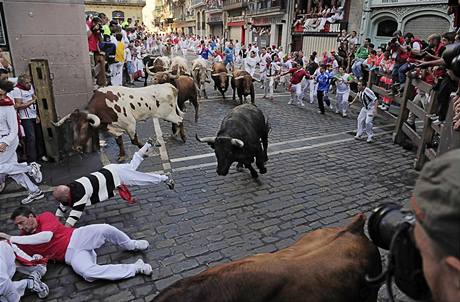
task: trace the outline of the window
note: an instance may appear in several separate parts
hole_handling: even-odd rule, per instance
[[[397,22],[394,20],[390,19],[386,19],[386,20],[381,21],[378,23],[377,30],[377,36],[388,37],[392,37],[393,33],[397,30],[398,26]]]

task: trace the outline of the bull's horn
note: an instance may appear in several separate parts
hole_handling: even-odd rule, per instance
[[[233,77],[233,74],[228,73],[227,76],[229,77]]]
[[[91,126],[95,128],[100,126],[100,119],[97,115],[89,113],[87,115],[87,120],[91,121],[90,122]]]
[[[231,140],[231,144],[237,147],[242,148],[244,147],[244,142],[242,140],[233,138]]]
[[[203,143],[214,144],[216,140],[216,137],[205,137],[200,139],[197,133],[196,136],[195,136],[198,141]]]
[[[253,81],[260,82],[261,82],[261,80],[256,78],[252,77]]]
[[[69,114],[68,114],[62,118],[57,122],[52,122],[52,124],[56,127],[60,127],[66,120],[70,118],[71,114],[70,112]]]
[[[207,72],[208,71],[212,72],[213,70],[211,68],[207,68]]]
[[[239,80],[244,78],[244,76],[239,76],[235,78],[235,80]]]
[[[217,74],[211,74],[212,77],[215,77],[220,75],[220,73],[215,73]]]
[[[149,75],[153,76],[156,74],[150,70],[151,66],[150,68],[147,62],[146,66],[146,70]]]

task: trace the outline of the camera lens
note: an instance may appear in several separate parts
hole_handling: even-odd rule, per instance
[[[369,218],[368,224],[368,228],[369,234],[372,240],[375,244],[381,248],[388,250],[390,246],[392,239],[397,230],[400,226],[402,222],[415,223],[415,218],[411,213],[407,212],[401,211],[402,206],[392,203],[388,203],[380,206],[375,209]]]

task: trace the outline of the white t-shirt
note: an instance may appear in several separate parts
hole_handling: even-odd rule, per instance
[[[31,100],[34,94],[34,89],[32,86],[30,90],[26,91],[16,87],[15,87],[13,91],[12,91],[8,94],[16,103],[16,99],[21,99],[21,103],[27,102]],[[21,120],[22,119],[29,119],[36,118],[37,116],[36,104],[34,103],[32,104],[26,108],[18,110],[19,115]]]

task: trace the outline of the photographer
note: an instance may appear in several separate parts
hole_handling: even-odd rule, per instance
[[[415,240],[423,258],[423,271],[435,302],[460,302],[460,182],[460,150],[454,150],[427,164],[421,173],[416,185],[414,195],[411,204],[416,216]]]

